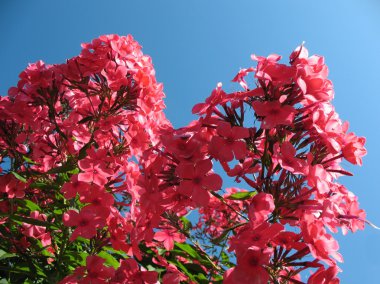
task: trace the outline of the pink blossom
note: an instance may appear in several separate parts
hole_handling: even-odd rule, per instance
[[[261,128],[268,129],[273,128],[279,125],[291,125],[293,122],[295,113],[295,109],[289,105],[283,105],[277,101],[266,101],[262,102],[256,101],[251,104],[258,116],[263,117]]]
[[[177,242],[182,243],[186,241],[186,237],[182,234],[170,229],[164,229],[164,230],[156,232],[154,235],[154,239],[160,242],[163,242],[165,249],[170,251],[171,250],[174,248],[174,242]]]
[[[225,161],[227,162],[232,160],[234,156],[237,160],[243,159],[246,153],[246,143],[242,139],[250,136],[248,128],[238,127],[231,127],[230,123],[219,122],[217,129],[218,136],[214,136],[209,147],[210,153],[215,158],[221,161]]]

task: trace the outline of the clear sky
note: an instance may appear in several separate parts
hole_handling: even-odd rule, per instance
[[[238,88],[229,82],[241,67],[252,66],[250,54],[266,55],[276,53],[286,56],[304,40],[310,53],[325,56],[335,88],[336,95],[333,103],[342,119],[350,121],[351,131],[366,137],[368,154],[364,159],[362,167],[348,167],[356,176],[340,180],[359,197],[362,208],[366,209],[369,220],[380,226],[380,201],[379,178],[380,102],[379,86],[380,80],[380,2],[376,0],[290,0],[266,1],[242,0],[229,1],[218,0],[94,1],[47,1],[34,1],[0,0],[0,94],[5,96],[9,87],[16,84],[18,75],[29,63],[41,59],[48,63],[61,63],[80,52],[80,43],[87,42],[101,34],[116,33],[122,35],[131,34],[141,43],[144,52],[152,56],[159,81],[164,82],[168,117],[176,127],[183,126],[193,119],[191,109],[194,104],[204,100],[220,80],[227,90],[232,92]],[[365,231],[343,237],[337,234],[345,261],[340,267],[344,270],[341,274],[342,283],[378,283],[378,270],[380,266],[380,232],[368,226]]]

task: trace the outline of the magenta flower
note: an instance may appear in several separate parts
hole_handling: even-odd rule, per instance
[[[293,123],[294,117],[296,111],[292,106],[288,105],[283,105],[278,101],[266,101],[262,102],[256,101],[251,104],[258,116],[263,117],[261,127],[265,129],[273,128],[279,125],[290,125]]]

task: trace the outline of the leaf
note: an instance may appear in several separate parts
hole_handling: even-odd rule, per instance
[[[233,267],[234,265],[230,260],[229,256],[228,255],[225,251],[222,251],[221,256],[221,260],[222,264],[223,264],[228,267]]]
[[[16,178],[24,183],[28,182],[27,181],[26,178],[25,178],[19,174],[13,171],[12,172],[12,173]]]
[[[40,267],[35,265],[35,267],[37,271],[37,275],[41,276],[45,278],[47,277],[47,276],[43,270],[44,269]]]
[[[79,253],[79,252],[72,251],[74,252],[66,253],[62,258],[63,263],[67,264],[71,264],[74,267],[80,266],[84,266],[86,263],[86,259],[88,255],[87,253],[83,252]]]
[[[46,227],[54,229],[59,229],[54,223],[43,221],[27,217],[16,215],[10,215],[12,216],[8,216],[11,220],[25,223],[38,226]]]
[[[257,194],[257,192],[255,191],[250,191],[252,192],[246,191],[245,192],[241,191],[243,192],[238,192],[230,195],[227,199],[236,200],[245,200],[250,198]]]
[[[188,244],[184,243],[179,243],[175,242],[175,246],[177,247],[188,254],[190,256],[195,259],[199,259],[201,258],[200,256],[194,248]]]
[[[56,209],[52,212],[56,215],[60,215],[59,216],[63,214],[63,213],[62,209]]]
[[[76,167],[76,168],[67,172],[69,174],[78,174],[80,171],[78,167]]]
[[[186,252],[184,253],[188,254],[183,256],[186,257],[188,255],[193,259],[194,259],[198,260],[201,264],[209,268],[212,267],[216,268],[215,267],[215,264],[211,261],[206,253],[202,252],[202,255],[200,255],[196,249],[191,245],[186,243],[177,243],[176,241],[175,246],[181,250],[182,251],[174,250],[170,251],[173,253],[180,254],[182,252]]]
[[[178,268],[187,276],[191,279],[189,280],[195,281],[195,279],[192,273],[188,271],[186,267],[179,261],[178,260],[174,261],[168,260],[169,263],[173,264]]]
[[[68,162],[59,167],[51,169],[47,172],[48,174],[65,173],[76,169],[77,168],[75,164],[70,161],[68,161]]]
[[[31,201],[27,199],[22,199],[24,200],[18,200],[18,203],[24,207],[28,208],[31,211],[41,211],[41,209],[38,205]]]
[[[128,256],[125,252],[121,250],[117,250],[115,249],[110,246],[104,246],[103,249],[104,250],[108,252],[109,253],[116,254],[122,258],[128,258]]]
[[[145,268],[149,271],[155,271],[160,274],[160,273],[168,271],[164,268],[159,268],[155,267],[150,264],[147,264]]]
[[[39,164],[35,162],[28,157],[27,156],[23,156],[24,161],[30,164],[36,165]]]
[[[192,223],[185,217],[181,217],[180,219],[182,222],[183,226],[183,230],[186,232],[188,232],[191,228],[192,230]]]
[[[221,254],[221,259],[223,263],[228,262],[229,262],[229,257],[226,252],[222,251]]]
[[[198,280],[197,283],[206,284],[210,283],[204,274],[200,273],[199,272],[196,276],[195,274],[195,278]]]
[[[112,255],[104,251],[102,251],[97,255],[105,259],[105,263],[111,266],[116,269],[119,267],[119,261],[115,259]]]
[[[56,184],[48,184],[41,182],[35,182],[30,185],[31,188],[46,189],[59,189],[59,186]]]
[[[238,224],[237,224],[223,231],[221,235],[211,240],[212,243],[217,244],[221,242],[221,241],[225,239],[229,232],[232,231],[237,228],[241,226],[243,226],[246,224],[244,223],[240,223]]]
[[[16,257],[17,255],[12,253],[8,253],[5,251],[0,249],[0,260],[8,258]]]
[[[194,274],[200,273],[204,273],[204,271],[200,265],[193,263],[187,263],[183,265],[185,266],[185,267]]]
[[[224,230],[222,233],[222,234],[215,238],[211,239],[211,242],[214,244],[218,244],[222,242],[227,236],[228,234],[232,229],[226,229],[228,230]]]

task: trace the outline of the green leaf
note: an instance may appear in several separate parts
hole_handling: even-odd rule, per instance
[[[221,260],[222,264],[228,267],[231,267],[235,265],[231,262],[229,257],[227,253],[223,251],[222,250],[221,256]]]
[[[116,254],[122,258],[128,258],[128,256],[125,252],[121,250],[117,250],[115,249],[110,246],[104,246],[103,249],[104,250],[108,252],[109,253]]]
[[[16,257],[17,255],[12,253],[8,253],[5,251],[0,249],[0,260],[8,258]]]
[[[62,209],[56,209],[52,212],[57,215],[62,215],[63,213]]]
[[[38,205],[31,201],[26,199],[22,199],[24,200],[18,200],[18,203],[24,207],[28,208],[31,211],[41,211],[41,209]]]
[[[62,165],[62,166],[55,168],[52,169],[47,172],[48,174],[65,173],[76,169],[77,168],[75,164],[71,161],[69,159],[69,161]]]
[[[225,262],[229,262],[229,257],[226,252],[222,251],[221,254],[221,259],[223,263]]]
[[[223,281],[223,276],[218,274],[214,274],[213,276],[213,280],[212,283],[214,284],[218,283],[222,283]]]
[[[23,156],[24,161],[30,164],[36,165],[39,164],[35,162],[28,157],[27,156]]]
[[[45,189],[49,190],[50,189],[59,189],[59,186],[56,184],[48,184],[41,182],[35,182],[30,185],[31,188]]]
[[[42,277],[46,278],[47,276],[43,270],[44,269],[38,266],[35,266],[35,267],[37,271],[37,275],[41,276]]]
[[[221,235],[211,240],[212,243],[217,244],[218,244],[225,239],[230,231],[232,231],[237,228],[241,226],[243,226],[246,224],[244,223],[241,223],[237,224],[223,231]]]
[[[183,230],[187,232],[191,229],[192,229],[192,223],[185,217],[181,217],[180,219],[182,222],[183,226]]]
[[[187,263],[183,265],[185,266],[185,267],[194,274],[200,273],[204,273],[204,271],[200,265],[193,263]]]
[[[236,200],[245,200],[250,198],[257,194],[257,192],[255,191],[250,191],[252,192],[247,191],[245,192],[238,192],[230,195],[227,199]]]
[[[76,167],[76,168],[67,172],[69,174],[78,174],[80,171],[78,167]]]
[[[185,275],[189,277],[190,280],[195,281],[195,279],[192,273],[188,271],[186,267],[179,261],[178,260],[174,261],[168,260],[169,263],[173,264],[182,271]]]
[[[84,266],[86,263],[86,259],[88,255],[87,253],[83,252],[73,252],[75,251],[67,253],[62,257],[62,261],[63,263],[72,265],[74,267],[80,266]]]
[[[206,284],[210,283],[204,274],[200,273],[199,272],[196,276],[195,274],[195,278],[198,280],[197,283]]]
[[[21,273],[29,275],[31,275],[31,270],[28,264],[24,262],[22,263],[18,263],[14,268],[13,270],[12,268],[12,272],[15,271],[17,273]]]
[[[195,259],[200,259],[200,256],[196,250],[190,245],[186,243],[177,243],[176,241],[175,246],[177,247],[188,254],[190,256]]]
[[[164,268],[159,268],[152,266],[154,265],[148,264],[145,268],[149,271],[155,271],[159,273],[166,272],[166,269]]]
[[[232,229],[227,229],[228,230],[224,230],[222,233],[222,234],[215,238],[211,239],[211,242],[214,244],[218,244],[222,242],[226,238],[228,234]]]
[[[215,264],[209,259],[208,255],[203,252],[202,251],[200,256],[199,252],[192,245],[185,243],[177,243],[176,241],[175,246],[181,250],[172,250],[171,252],[186,257],[184,258],[188,258],[189,255],[192,259],[194,259],[198,260],[201,264],[209,268],[211,267],[215,267]],[[187,253],[184,255],[181,252]]]
[[[12,173],[16,178],[24,183],[28,182],[27,181],[26,178],[25,178],[19,174],[13,171],[12,172]]]
[[[97,255],[105,259],[105,263],[115,268],[116,270],[119,266],[119,262],[110,254],[104,251],[102,251]]]
[[[59,229],[54,223],[43,221],[27,217],[16,215],[10,215],[12,216],[8,216],[11,220],[25,223],[38,226],[46,227],[54,229]],[[0,216],[3,215],[2,213]]]

